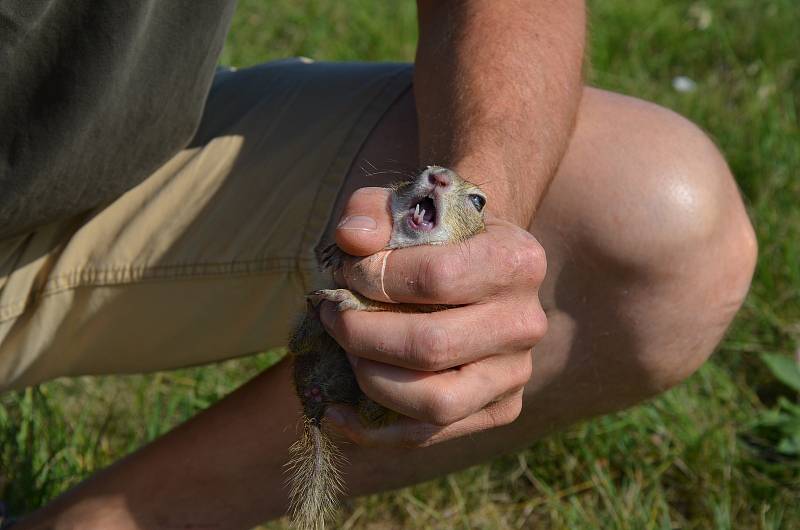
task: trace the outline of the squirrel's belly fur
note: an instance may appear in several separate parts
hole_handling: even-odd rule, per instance
[[[339,450],[323,429],[323,419],[327,406],[334,403],[356,406],[365,424],[377,426],[390,422],[397,414],[368,399],[360,389],[344,351],[323,328],[315,304],[309,301],[307,309],[288,346],[294,355],[294,383],[303,407],[304,414],[301,437],[290,447],[290,461],[286,464],[290,475],[290,512],[293,524],[301,530],[323,530],[325,521],[335,514],[338,499],[344,491],[341,468],[344,459]]]
[[[326,519],[334,516],[338,496],[342,494],[343,486],[340,470],[341,453],[322,429],[322,421],[327,403],[326,389],[351,389],[352,385],[342,367],[342,362],[347,363],[346,358],[338,345],[324,330],[314,308],[310,303],[301,323],[296,330],[288,346],[294,355],[293,373],[296,390],[303,406],[304,415],[301,436],[289,449],[290,457],[287,467],[290,474],[290,514],[293,522],[300,530],[322,530]],[[326,374],[342,374],[344,381],[322,376]]]

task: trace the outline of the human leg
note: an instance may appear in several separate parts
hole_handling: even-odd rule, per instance
[[[365,480],[364,490],[397,486],[439,474],[460,462],[473,462],[585,418],[622,409],[665,390],[691,374],[710,355],[745,296],[754,267],[756,246],[753,233],[728,167],[710,140],[695,125],[667,110],[640,100],[587,88],[570,148],[531,228],[548,253],[548,274],[540,295],[548,314],[549,332],[534,352],[534,375],[527,386],[522,416],[514,423],[461,443],[441,445],[443,453],[414,451],[403,465],[395,466],[392,459],[375,460],[371,473],[353,473],[355,480]],[[372,137],[382,140],[366,147],[364,156],[381,159],[383,146],[404,150],[413,161],[413,113],[394,110],[393,121],[401,133],[387,140],[378,130]]]
[[[390,104],[409,86],[411,74],[409,65],[328,64],[291,59],[217,76],[198,132],[191,144],[139,185],[112,203],[78,218],[58,222],[9,241],[0,241],[0,392],[63,376],[154,371],[211,362],[285,345],[295,315],[303,308],[303,295],[311,289],[318,271],[313,249],[329,217],[334,196],[361,143]]]

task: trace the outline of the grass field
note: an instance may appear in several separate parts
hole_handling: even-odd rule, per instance
[[[591,83],[648,99],[682,112],[707,130],[726,154],[743,192],[760,240],[760,259],[751,295],[718,352],[694,377],[659,398],[628,411],[592,421],[540,441],[524,451],[448,477],[397,492],[360,499],[348,504],[339,522],[343,528],[509,529],[513,528],[626,529],[800,529],[800,454],[792,451],[775,420],[779,403],[798,403],[798,394],[776,379],[759,356],[763,353],[793,356],[800,337],[800,35],[800,6],[796,0],[710,0],[706,1],[598,0],[591,2]],[[203,409],[271,363],[274,356],[266,354],[220,365],[148,376],[92,378],[54,382],[0,397],[0,495],[17,514],[35,508],[81,479]],[[415,15],[413,1],[326,0],[271,2],[264,0],[241,0],[222,62],[240,66],[297,54],[321,59],[412,60],[415,40]],[[676,76],[687,76],[696,82],[695,91],[679,92],[671,84]],[[265,528],[284,528],[278,521]]]

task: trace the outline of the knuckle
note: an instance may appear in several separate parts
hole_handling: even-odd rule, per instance
[[[333,323],[333,334],[337,343],[345,350],[350,351],[357,336],[357,334],[354,328],[354,324],[351,320],[352,315],[347,313],[337,313],[336,319]]]
[[[544,277],[546,269],[546,258],[544,249],[535,238],[526,238],[519,247],[519,253],[517,257],[520,267],[520,271],[524,272],[526,276],[533,280],[537,284],[541,283]]]
[[[512,375],[512,385],[517,388],[521,388],[528,383],[533,373],[533,362],[532,355],[528,350],[521,355],[519,366],[517,366]]]
[[[527,327],[529,335],[529,340],[532,342],[531,347],[540,341],[545,335],[548,329],[548,322],[545,313],[540,309],[532,312],[528,319],[528,325]]]
[[[450,344],[450,338],[447,329],[440,326],[431,325],[427,322],[422,322],[408,336],[406,355],[410,362],[419,369],[425,371],[437,371],[448,367],[447,362],[449,358]]]
[[[333,333],[337,343],[346,351],[356,354],[361,352],[363,348],[362,342],[363,338],[358,329],[358,318],[354,318],[356,314],[355,312],[345,312],[340,314],[333,326]]]
[[[418,276],[418,280],[414,285],[414,290],[416,294],[427,300],[434,301],[446,300],[452,291],[452,287],[457,280],[463,273],[463,267],[459,261],[454,259],[442,256],[431,256],[421,262]]]
[[[520,246],[512,246],[505,244],[501,244],[492,249],[492,254],[494,258],[495,266],[499,276],[507,281],[516,276],[520,269],[524,260],[521,255],[522,250]]]
[[[513,332],[517,338],[516,344],[522,348],[533,348],[545,335],[548,328],[548,324],[546,316],[542,310],[538,309],[529,309],[521,311],[516,321]]]
[[[522,411],[522,396],[521,392],[511,398],[505,401],[501,406],[493,407],[486,409],[491,428],[498,427],[512,423],[519,418]]]
[[[520,416],[522,411],[523,405],[522,395],[521,393],[512,400],[510,404],[507,408],[502,415],[501,421],[506,422],[502,424],[508,424],[512,423],[517,420]]]
[[[463,415],[460,413],[461,406],[456,395],[451,392],[439,390],[428,397],[426,405],[423,412],[428,422],[438,426],[447,426],[461,419]]]
[[[360,389],[366,397],[377,403],[384,403],[388,399],[386,386],[383,384],[382,375],[379,363],[372,362],[367,359],[362,359],[354,366],[350,366]]]
[[[535,242],[535,258],[532,266],[531,275],[534,282],[538,285],[542,283],[545,277],[547,270],[547,258],[545,249],[537,242]]]
[[[544,251],[541,245],[533,237],[525,237],[499,244],[492,248],[491,251],[497,271],[506,278],[525,277],[538,284],[543,278],[546,265]]]
[[[534,237],[519,237],[509,239],[503,244],[492,249],[492,253],[504,271],[513,274],[524,274],[525,276],[536,275],[540,272],[545,263],[545,258],[544,249]]]

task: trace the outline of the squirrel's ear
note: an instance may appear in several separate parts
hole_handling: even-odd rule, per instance
[[[384,249],[387,245],[391,237],[392,227],[392,219],[390,209],[391,190],[387,188],[365,187],[357,190],[352,194],[345,206],[335,232],[335,240],[339,248],[347,254],[355,256],[367,256]]]

